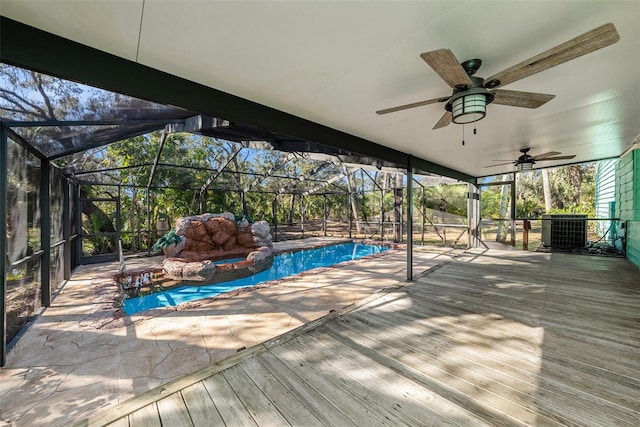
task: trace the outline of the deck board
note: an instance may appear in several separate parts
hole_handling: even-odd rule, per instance
[[[348,426],[356,426],[353,420],[346,415],[339,407],[333,405],[331,401],[326,399],[322,394],[312,387],[302,378],[289,368],[289,366],[271,353],[266,353],[259,356],[258,361],[274,375],[281,382],[295,393],[297,398],[325,425]]]
[[[335,314],[240,354],[224,368],[129,415],[130,425],[169,425],[188,412],[194,425],[225,423],[229,425],[413,425],[505,426],[524,425],[583,425],[587,426],[636,425],[640,417],[640,271],[626,260],[572,255],[490,251],[470,252],[404,286],[388,289],[347,311]]]
[[[233,390],[253,419],[259,425],[287,425],[288,423],[277,407],[269,400],[261,388],[258,387],[241,367],[241,365],[237,365],[222,372],[221,374],[227,381],[232,386]]]
[[[144,406],[137,411],[132,413],[129,417],[129,423],[131,426],[142,427],[162,427],[160,417],[158,411],[157,405],[154,401],[154,403]]]
[[[162,399],[157,402],[159,416],[164,426],[193,426],[190,415],[180,392],[174,393]]]
[[[535,380],[523,381],[514,377],[512,367],[502,362],[498,369],[492,369],[494,364],[482,359],[481,352],[467,352],[463,355],[464,345],[457,346],[453,340],[430,338],[426,346],[424,340],[408,327],[395,327],[387,322],[386,327],[396,329],[396,337],[387,336],[383,338],[371,334],[370,327],[353,329],[354,334],[348,334],[348,338],[358,340],[358,334],[376,341],[367,341],[367,345],[383,345],[389,347],[388,355],[405,363],[429,378],[446,379],[445,383],[456,383],[456,388],[463,389],[469,388],[484,394],[486,403],[491,401],[491,407],[524,420],[532,413],[530,401],[531,393],[535,392]]]
[[[430,325],[427,320],[420,320],[419,324],[426,330],[433,334],[438,333],[450,338],[463,345],[457,347],[462,357],[466,357],[469,363],[481,365],[495,371],[499,370],[510,378],[517,379],[525,383],[535,382],[540,375],[536,373],[536,347],[530,345],[520,337],[513,337],[508,341],[508,345],[498,349],[479,345],[473,341],[479,330],[483,330],[482,322],[470,321],[466,325],[459,324],[455,327],[460,331],[455,338],[444,328]],[[544,373],[549,379],[562,383],[569,381],[575,376],[580,377],[585,384],[594,394],[616,400],[621,404],[626,405],[630,403],[628,397],[634,393],[640,386],[640,381],[630,377],[613,375],[610,370],[606,376],[600,375],[601,368],[595,367],[593,359],[591,365],[576,359],[575,355],[565,352],[567,345],[566,338],[563,342],[558,341],[558,345],[564,345],[562,354],[554,355],[547,354],[545,358],[548,368]],[[505,332],[510,332],[514,330],[513,325],[498,319],[491,322],[495,329]],[[483,334],[490,339],[509,339],[504,336],[484,330]],[[447,344],[446,340],[438,337],[431,337],[431,343],[442,346]],[[607,364],[612,368],[617,368],[612,363]]]
[[[191,386],[185,388],[181,392],[187,408],[191,417],[191,420],[195,427],[223,426],[224,422],[215,405],[202,382],[197,382]]]
[[[408,418],[419,420],[416,425],[428,419],[429,425],[446,425],[448,420],[455,424],[459,424],[467,426],[484,426],[484,423],[460,406],[453,405],[450,401],[423,387],[419,384],[395,373],[392,369],[369,358],[357,351],[347,346],[341,346],[339,353],[335,353],[331,364],[341,367],[343,373],[353,380],[361,383],[373,393],[383,394],[396,408],[401,408]],[[323,334],[309,334],[305,338],[314,344],[323,346],[329,349],[335,349],[335,342]]]
[[[288,350],[306,370],[312,370],[323,378],[327,378],[332,387],[344,391],[357,406],[363,408],[376,419],[375,425],[409,425],[422,426],[451,424],[450,420],[425,411],[419,416],[404,410],[399,412],[400,403],[387,397],[385,393],[378,393],[382,384],[372,384],[366,385],[351,378],[348,368],[331,362],[344,348],[333,345],[326,347],[315,345],[307,339],[300,338],[290,341],[286,346]],[[315,355],[313,360],[307,360],[309,352]],[[353,370],[358,367],[348,366]],[[320,359],[320,363],[313,362]]]
[[[129,421],[128,417],[125,417],[118,420],[111,424],[112,427],[130,427]]]
[[[327,333],[340,342],[362,353],[368,357],[380,363],[387,365],[397,373],[418,383],[427,390],[431,390],[448,400],[459,406],[468,408],[488,425],[505,426],[511,425],[519,418],[512,415],[516,413],[525,417],[524,422],[530,422],[528,414],[522,408],[490,390],[478,386],[461,375],[459,366],[436,363],[430,365],[428,360],[413,352],[408,352],[406,346],[400,345],[400,341],[394,340],[378,340],[373,331],[366,332],[361,329],[352,329],[343,323],[326,325]],[[482,395],[484,399],[474,399],[474,395]]]
[[[258,425],[253,418],[250,413],[236,394],[233,388],[220,373],[202,381],[203,384],[209,393],[225,424],[235,426],[256,426]]]
[[[280,382],[275,375],[262,365],[255,358],[251,358],[240,365],[244,371],[256,384],[259,389],[263,391],[264,395],[268,397],[272,405],[278,409],[289,424],[296,426],[305,426],[309,427],[322,426],[323,424],[298,398],[295,392]]]
[[[329,375],[324,375],[322,371],[315,366],[316,354],[306,353],[301,354],[295,346],[291,345],[274,347],[271,352],[286,364],[289,369],[305,380],[307,384],[315,390],[334,406],[338,408],[352,420],[353,424],[358,426],[373,425],[393,425],[379,408],[373,407],[368,403],[362,401],[362,396],[353,394]]]

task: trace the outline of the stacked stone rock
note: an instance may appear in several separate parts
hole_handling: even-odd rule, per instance
[[[205,214],[177,219],[175,229],[181,240],[179,244],[164,248],[166,258],[163,264],[166,277],[182,280],[198,282],[202,281],[215,282],[240,277],[245,277],[270,267],[273,260],[272,242],[269,225],[265,220],[250,224],[246,219],[237,224],[233,214],[227,212],[220,214]],[[213,261],[231,258],[246,258],[245,261],[228,264],[213,265]]]

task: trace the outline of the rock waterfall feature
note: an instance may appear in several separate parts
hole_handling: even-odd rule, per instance
[[[273,247],[269,224],[265,220],[252,223],[245,219],[236,222],[235,217],[232,213],[227,212],[220,214],[207,213],[195,216],[178,218],[174,230],[174,242],[162,248],[166,257],[163,263],[165,277],[182,281],[206,284],[231,280],[252,275],[270,268],[273,262]]]

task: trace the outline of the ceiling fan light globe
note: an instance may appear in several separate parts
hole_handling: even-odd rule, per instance
[[[528,171],[533,169],[533,163],[529,162],[524,162],[526,163],[517,163],[515,166],[516,171]]]
[[[487,100],[485,95],[481,93],[477,93],[459,97],[453,101],[451,105],[452,117],[452,122],[459,124],[471,123],[480,120],[485,117]]]

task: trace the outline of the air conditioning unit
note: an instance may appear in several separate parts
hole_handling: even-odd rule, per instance
[[[586,247],[587,237],[587,215],[561,214],[544,214],[542,217],[542,246],[560,249],[577,249]]]

